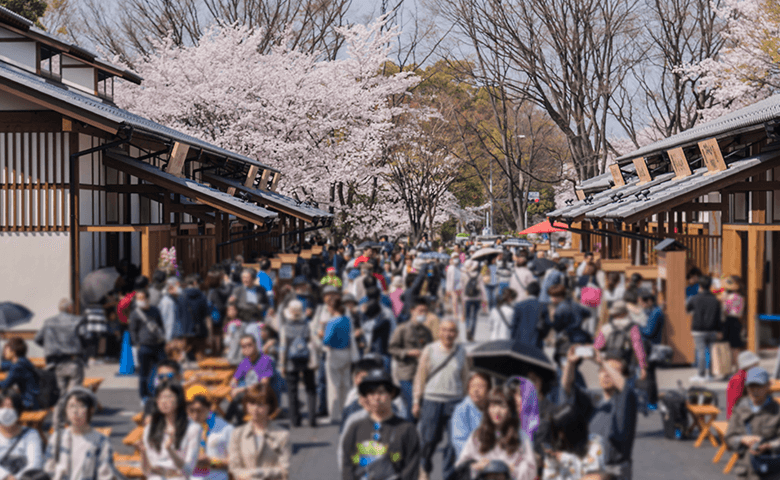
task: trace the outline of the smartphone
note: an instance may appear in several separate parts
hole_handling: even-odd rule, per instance
[[[575,355],[581,358],[593,358],[595,355],[594,346],[580,346],[575,348]]]

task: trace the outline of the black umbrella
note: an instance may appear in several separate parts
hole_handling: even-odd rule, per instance
[[[523,376],[532,371],[539,375],[545,383],[553,383],[557,377],[557,368],[541,350],[530,344],[522,343],[511,340],[498,340],[485,343],[477,347],[469,353],[472,359],[474,369],[505,379],[517,375]]]
[[[366,241],[355,247],[359,250],[362,250],[368,248],[380,248],[384,245],[382,243],[370,241]]]
[[[27,323],[33,318],[33,313],[25,307],[21,305],[9,302],[2,302],[0,305],[0,331],[5,331],[22,324]]]
[[[115,283],[120,274],[114,267],[106,267],[88,273],[81,284],[81,299],[86,304],[98,303],[101,299],[114,289]]]
[[[556,263],[546,258],[537,258],[532,261],[529,268],[537,277],[541,276],[548,270],[555,267]]]

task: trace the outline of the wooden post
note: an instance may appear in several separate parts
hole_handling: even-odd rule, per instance
[[[149,227],[143,227],[141,230],[140,248],[141,246],[141,274],[149,280],[154,272],[151,269],[151,257]]]
[[[673,363],[692,363],[694,356],[693,340],[690,325],[690,315],[685,312],[685,293],[686,251],[670,251],[668,252],[659,252],[658,259],[659,276],[664,282],[665,312],[668,320],[664,329],[665,343],[672,347],[674,351]]]
[[[270,176],[271,172],[269,170],[265,169],[262,173],[260,182],[258,188],[260,190],[266,190],[268,185],[268,180]]]
[[[279,172],[275,173],[270,188],[271,191],[276,192],[280,178],[281,174]]]
[[[179,142],[175,142],[171,152],[169,161],[166,168],[166,173],[168,173],[181,178],[184,165],[189,149],[189,145]]]
[[[79,138],[78,133],[69,133],[69,155],[68,159],[69,163],[70,199],[70,227],[69,231],[70,239],[71,261],[71,293],[74,309],[74,313],[80,314],[80,241],[79,178],[79,160],[75,155],[79,150]]]
[[[259,171],[259,167],[254,165],[250,167],[247,176],[244,182],[244,186],[247,187],[252,188],[255,180]]]
[[[747,331],[748,349],[754,352],[758,352],[758,323],[757,319],[758,311],[758,295],[761,285],[761,276],[764,259],[762,255],[748,255],[746,291],[747,315]],[[759,252],[759,236],[764,233],[752,228],[748,230],[748,252]]]
[[[222,213],[218,208],[215,212],[215,242],[217,246],[216,249],[217,261],[222,261],[222,251],[223,247],[218,247],[219,244],[224,242],[225,240],[223,225],[223,218]]]

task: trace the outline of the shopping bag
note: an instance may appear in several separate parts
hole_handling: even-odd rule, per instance
[[[711,345],[711,367],[713,376],[718,377],[724,377],[731,374],[732,366],[732,361],[730,345],[726,342],[719,342]]]

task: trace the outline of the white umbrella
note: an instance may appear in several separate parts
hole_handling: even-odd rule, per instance
[[[485,260],[497,255],[501,255],[504,251],[502,249],[494,248],[483,248],[478,250],[472,255],[471,255],[470,259],[476,261],[480,261]]]

